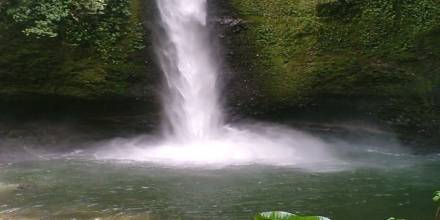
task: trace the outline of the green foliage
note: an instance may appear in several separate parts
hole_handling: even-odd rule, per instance
[[[25,35],[32,38],[40,39],[57,37],[65,43],[72,45],[91,47],[95,49],[105,58],[111,58],[115,45],[125,37],[135,31],[138,32],[141,30],[140,24],[130,25],[130,17],[132,16],[130,8],[130,1],[126,0],[43,0],[39,1],[25,0],[12,0],[6,7],[6,13],[22,30]],[[132,43],[131,48],[142,48],[142,35],[136,35]],[[126,27],[132,27],[132,30]]]
[[[96,15],[103,14],[107,3],[103,0],[83,0],[79,1],[67,0],[62,1],[58,0],[46,0],[40,1],[20,0],[10,1],[6,13],[11,16],[15,22],[24,26],[24,30],[23,31],[26,35],[38,38],[49,37],[54,37],[58,36],[62,25],[70,20],[82,21],[86,15]]]
[[[298,216],[287,212],[275,211],[273,212],[264,212],[259,214],[254,217],[254,220],[329,220],[328,218],[317,216]]]
[[[112,95],[128,95],[130,86],[136,82],[140,83],[144,80],[145,66],[141,52],[144,46],[144,32],[141,25],[140,0],[43,0],[39,1],[21,0],[12,0],[6,2],[0,10],[7,12],[0,14],[0,59],[0,95],[35,94],[72,96],[87,98],[96,98]]]
[[[434,201],[434,203],[438,206],[437,211],[435,218],[438,220],[440,219],[440,191],[438,191],[434,193],[434,198],[433,196],[432,201]]]
[[[405,220],[407,219],[403,219],[391,217],[391,218],[386,219],[388,220]]]
[[[440,220],[440,191],[436,191],[434,194],[433,200],[436,204],[438,207],[436,213],[436,220]]]
[[[440,191],[438,191],[434,193],[433,201],[440,207]]]

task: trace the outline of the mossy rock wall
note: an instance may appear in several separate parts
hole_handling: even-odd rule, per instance
[[[259,108],[263,112],[279,112],[283,109],[288,113],[289,109],[308,108],[335,108],[341,111],[356,111],[371,115],[401,131],[408,129],[415,133],[419,133],[433,137],[439,136],[440,72],[440,2],[433,0],[408,0],[404,1],[386,0],[369,1],[365,0],[329,0],[325,1],[299,0],[268,0],[264,1],[242,0],[230,0],[231,16],[242,19],[243,28],[238,31],[230,31],[231,39],[228,46],[232,52],[228,60],[242,76],[241,83],[248,82],[257,94],[255,100],[237,97],[245,102],[242,106],[251,106],[247,109]]]

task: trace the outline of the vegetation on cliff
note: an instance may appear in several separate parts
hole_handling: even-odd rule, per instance
[[[144,46],[144,32],[140,23],[140,0],[88,0],[74,1],[44,0],[40,1],[24,0],[12,0],[0,3],[0,94],[5,95],[37,94],[46,95],[56,95],[89,98],[94,98],[112,95],[128,95],[130,83],[144,79],[144,63],[141,51]]]
[[[262,97],[260,101],[266,106],[292,107],[320,105],[332,99],[338,107],[341,103],[347,106],[354,105],[357,110],[366,112],[400,128],[416,128],[418,132],[434,136],[438,133],[440,95],[440,6],[438,1],[429,0],[407,1],[384,0],[372,1],[331,0],[321,1],[297,0],[292,1],[274,0],[263,1],[241,0],[233,0],[233,6],[244,21],[247,27],[237,34],[242,46],[254,49],[253,75],[249,77],[258,85]],[[233,59],[240,60],[240,56]]]

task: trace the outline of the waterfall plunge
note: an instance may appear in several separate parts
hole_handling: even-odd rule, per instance
[[[291,165],[300,166],[324,162],[332,159],[326,151],[327,147],[325,143],[307,134],[281,126],[270,125],[258,123],[235,125],[228,125],[223,121],[222,110],[219,100],[218,75],[219,71],[210,38],[207,8],[207,0],[156,0],[159,12],[162,31],[159,35],[156,49],[165,80],[164,85],[163,98],[165,133],[164,138],[158,141],[142,138],[127,140],[115,140],[108,144],[105,151],[95,154],[99,159],[110,159],[144,161],[170,165],[225,165],[248,164]]]
[[[219,104],[217,81],[218,70],[211,48],[207,20],[207,0],[157,0],[158,9],[159,9],[161,26],[165,30],[166,36],[159,37],[157,51],[166,81],[163,102],[166,119],[165,123],[168,135],[168,138],[175,138],[184,142],[188,141],[212,138],[218,131],[222,124],[221,108]]]

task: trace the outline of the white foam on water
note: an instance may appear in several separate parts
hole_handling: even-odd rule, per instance
[[[99,159],[143,161],[176,166],[196,166],[213,165],[217,166],[240,165],[261,164],[268,165],[305,167],[315,164],[336,161],[332,156],[326,143],[305,133],[280,126],[256,124],[252,125],[240,126],[231,127],[225,126],[218,135],[209,139],[199,139],[180,141],[173,139],[159,141],[154,143],[148,142],[144,139],[120,140],[116,140],[105,144],[105,150],[96,153],[95,157]]]

